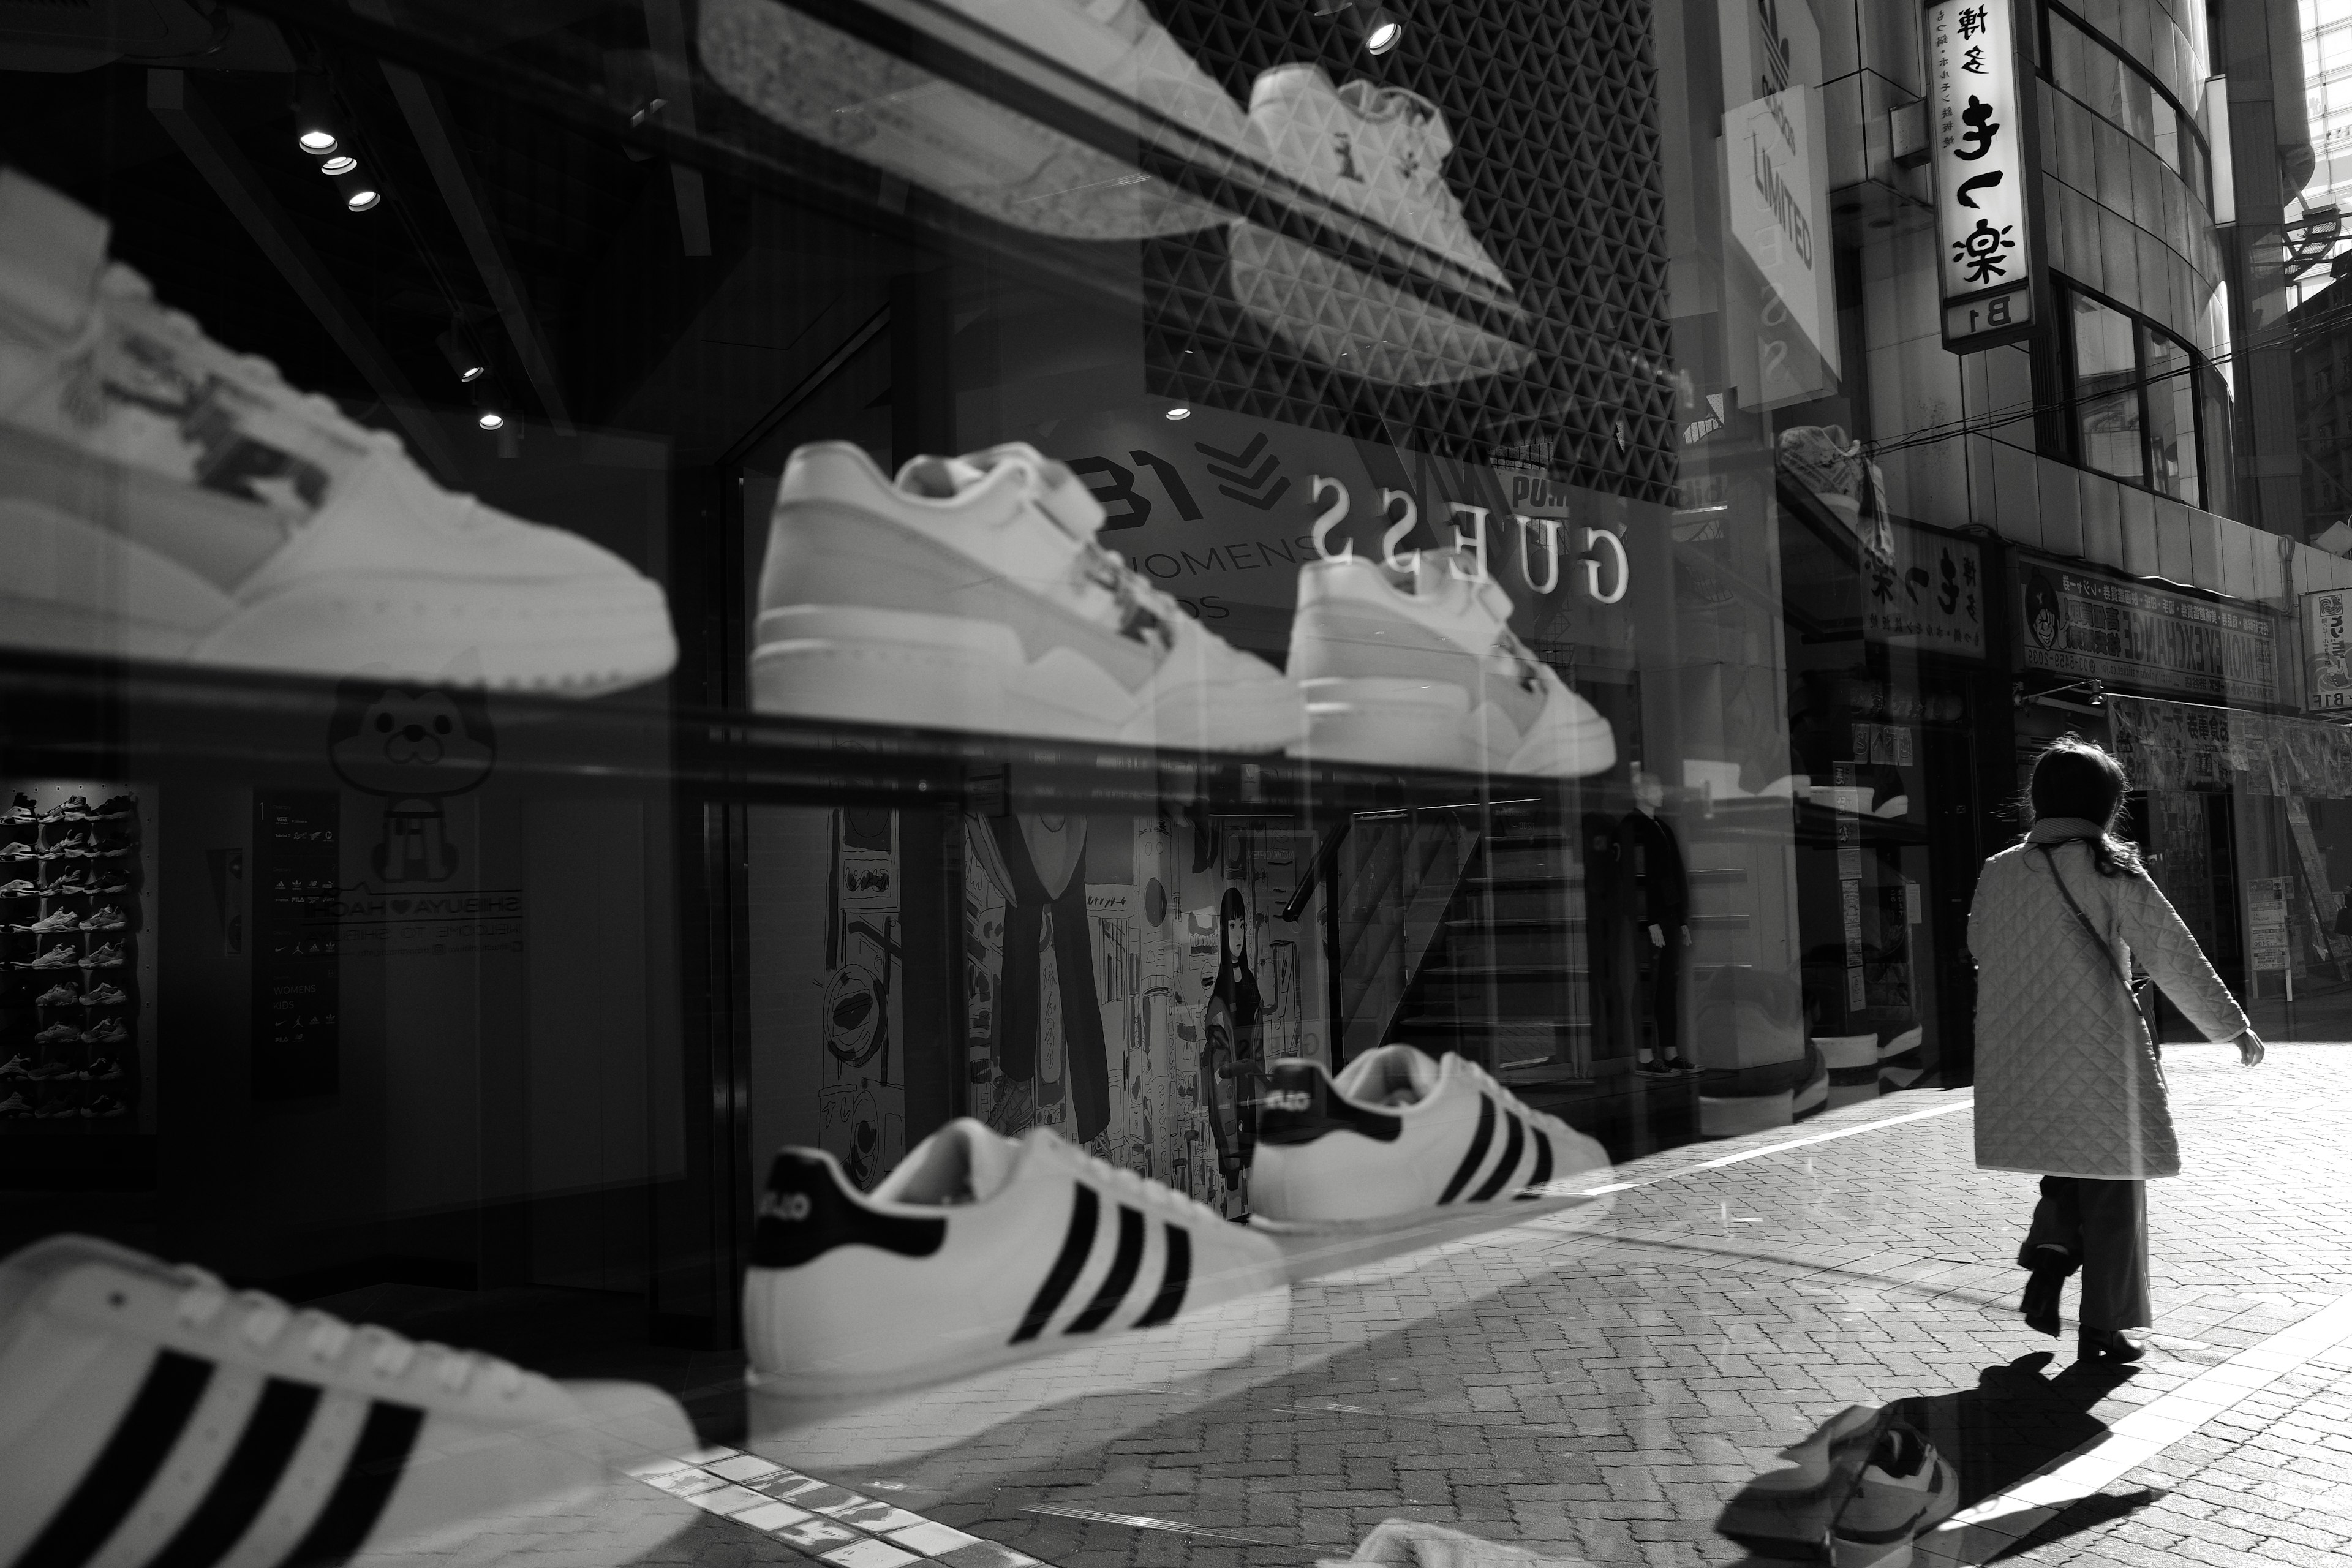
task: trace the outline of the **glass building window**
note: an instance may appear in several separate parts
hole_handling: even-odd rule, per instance
[[[2200,441],[2199,404],[2221,395],[2213,373],[2181,342],[2122,309],[2079,291],[2070,291],[2073,392],[2072,421],[2082,466],[2195,505],[2204,505],[2205,488]]]
[[[2183,109],[2133,62],[2055,5],[2047,8],[2048,38],[2047,68],[2051,79],[2062,89],[2157,153],[2210,205],[2209,160],[2193,114]]]

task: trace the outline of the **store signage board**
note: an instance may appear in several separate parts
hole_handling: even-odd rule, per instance
[[[1756,386],[1740,385],[1740,405],[1753,407],[1831,390],[1841,373],[1828,206],[1828,163],[1819,84],[1823,72],[1820,30],[1805,0],[1717,0],[1726,114],[1722,123],[1727,196],[1727,227],[1763,283]]]
[[[1867,584],[1864,615],[1864,635],[1872,641],[1979,658],[1985,657],[1984,590],[1981,552],[1975,542],[1892,522],[1893,555],[1885,561],[1865,552],[1861,566]]]
[[[2020,666],[2202,700],[2264,706],[2276,700],[2276,627],[2267,616],[2143,584],[2095,576],[2053,561],[2020,557],[2013,600]]]
[[[2305,705],[2306,711],[2352,711],[2352,595],[2339,589],[2307,592],[2302,595],[2306,666]]]
[[[2011,0],[1945,0],[1926,7],[1929,136],[1937,194],[1939,281],[1946,347],[1955,352],[1971,352],[2024,337],[2031,330],[2038,246],[2035,242],[2031,112],[2021,30],[2032,14]]]
[[[2289,966],[2286,889],[2287,878],[2258,878],[2248,879],[2247,931],[2250,967],[2262,971],[2284,971]]]

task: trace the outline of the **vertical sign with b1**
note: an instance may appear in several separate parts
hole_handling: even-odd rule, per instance
[[[1926,7],[1930,149],[1935,170],[1939,244],[1938,272],[1945,345],[1953,352],[1969,352],[2029,336],[2037,303],[2040,249],[2037,234],[2039,160],[2035,158],[2023,19],[2014,0],[1941,0]]]

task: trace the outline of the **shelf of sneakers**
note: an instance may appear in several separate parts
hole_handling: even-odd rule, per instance
[[[499,89],[516,94],[689,161],[846,198],[885,221],[916,220],[1011,245],[1125,299],[1136,290],[1133,252],[1122,247],[1067,247],[1059,240],[1129,241],[1229,226],[1248,279],[1234,279],[1245,308],[1311,355],[1337,364],[1336,343],[1421,337],[1381,379],[1428,383],[1509,369],[1527,361],[1521,300],[1471,233],[1438,168],[1453,145],[1442,117],[1414,95],[1334,82],[1310,65],[1283,65],[1263,74],[1246,107],[1237,101],[1135,0],[1022,0],[980,6],[970,0],[846,0],[792,6],[780,0],[710,0],[683,47],[694,58],[657,63],[658,106],[606,69],[601,39],[559,28],[518,39],[488,10],[451,0],[412,0],[402,26],[272,0],[310,25],[466,78],[494,65]],[[1336,132],[1364,158],[1393,164],[1391,174],[1339,171]],[[1369,310],[1386,325],[1373,332],[1339,318]]]
[[[954,801],[971,810],[1191,811],[1332,820],[1349,812],[1521,805],[1539,810],[1628,809],[1622,785],[1601,779],[1579,780],[1316,761],[1280,754],[1160,750],[1106,742],[1045,740],[806,720],[707,709],[665,709],[623,696],[589,702],[494,693],[489,705],[500,734],[499,771],[504,780],[538,779],[552,788],[686,788],[750,802],[832,804],[855,799],[905,809]],[[80,721],[100,700],[136,718],[114,750],[115,763],[126,775],[233,781],[315,778],[339,694],[333,682],[266,673],[11,654],[0,659],[0,707],[10,712],[14,759],[21,771],[65,771],[81,762]]]
[[[23,850],[0,864],[0,927],[13,945],[1,978],[0,1013],[16,1025],[0,1043],[0,1125],[11,1131],[121,1130],[131,1126],[137,1050],[135,994],[121,984],[134,972],[125,951],[139,923],[131,889],[137,878],[138,805],[134,795],[116,795],[95,805],[78,794],[43,807],[32,795],[14,790],[14,802],[0,816],[0,838]]]

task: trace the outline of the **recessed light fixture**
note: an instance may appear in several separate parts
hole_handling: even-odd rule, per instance
[[[356,172],[359,166],[357,159],[348,154],[338,154],[325,158],[320,166],[321,172],[331,176],[338,176]]]
[[[436,339],[436,345],[461,384],[472,384],[483,376],[488,369],[486,358],[460,329],[454,326]]]
[[[298,138],[298,143],[304,152],[321,156],[334,153],[339,145],[338,139],[331,132],[322,129],[310,129],[301,132]]]
[[[362,187],[346,195],[345,202],[347,209],[354,213],[367,212],[376,206],[381,201],[380,193],[372,188]]]
[[[1401,42],[1404,29],[1402,22],[1384,6],[1374,6],[1365,15],[1364,32],[1364,47],[1369,54],[1379,56],[1390,52]]]
[[[307,72],[297,79],[294,107],[299,146],[304,153],[321,157],[337,152],[340,141],[333,128],[336,117],[330,86],[324,76]]]
[[[1190,417],[1192,411],[1188,406],[1179,405],[1166,411],[1165,417],[1173,422]]]
[[[503,415],[493,409],[485,408],[478,414],[477,421],[478,426],[485,431],[496,431],[504,427],[506,421]]]

